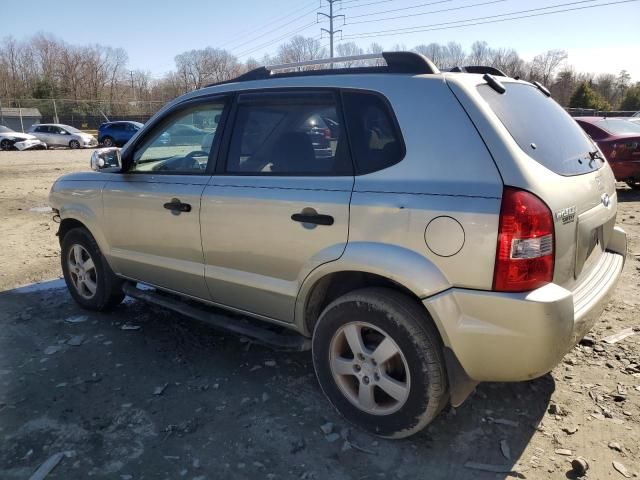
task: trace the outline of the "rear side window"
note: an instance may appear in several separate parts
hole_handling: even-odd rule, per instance
[[[597,170],[603,163],[597,159],[592,161],[589,153],[595,151],[595,147],[575,121],[551,98],[547,97],[534,86],[526,84],[505,82],[506,93],[500,94],[487,85],[478,85],[478,90],[524,152],[550,170],[560,175],[569,176],[583,174]]]
[[[320,175],[329,176],[352,175],[353,169],[335,97],[332,92],[279,92],[277,93],[251,93],[243,94],[239,97],[235,123],[230,143],[226,169],[227,173],[251,175],[290,175],[309,176]]]
[[[387,103],[378,95],[373,93],[348,91],[343,93],[344,110],[350,138],[352,154],[359,174],[365,174],[384,169],[399,162],[404,157],[405,149],[394,118]]]

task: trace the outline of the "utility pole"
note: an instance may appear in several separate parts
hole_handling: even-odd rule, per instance
[[[130,70],[131,86],[132,90],[132,94],[134,102],[136,101],[135,89],[134,84],[134,72]]]
[[[317,14],[325,17],[329,19],[329,29],[321,28],[321,30],[329,34],[330,42],[330,58],[333,59],[334,57],[334,35],[343,31],[341,30],[334,30],[334,19],[341,17],[344,19],[346,17],[343,15],[334,15],[334,3],[342,0],[326,0],[329,5],[329,14],[321,12]],[[331,63],[329,67],[333,68],[333,63]]]

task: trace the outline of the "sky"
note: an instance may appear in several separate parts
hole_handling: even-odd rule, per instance
[[[345,14],[346,25],[340,18],[336,20],[345,41],[350,40],[365,48],[374,41],[387,48],[400,44],[410,48],[423,43],[457,41],[467,50],[475,40],[485,40],[492,47],[514,48],[526,60],[547,49],[564,49],[568,51],[570,64],[580,71],[598,73],[616,73],[625,68],[635,81],[640,81],[640,1],[603,5],[621,0],[344,0],[334,3],[335,14]],[[65,0],[52,9],[50,1],[30,0],[28,11],[0,23],[0,38],[8,36],[24,39],[39,32],[49,33],[71,44],[82,45],[92,43],[124,48],[129,56],[129,67],[151,72],[152,76],[159,77],[174,68],[174,57],[183,51],[208,47],[225,48],[243,61],[251,57],[260,60],[265,53],[275,53],[279,44],[296,34],[321,38],[320,27],[329,28],[327,23],[316,24],[317,11],[329,12],[327,0],[187,0],[173,1],[111,0],[107,1]],[[474,25],[467,24],[505,19],[524,15],[538,15],[527,18]],[[388,31],[414,27],[423,31],[412,33]],[[581,9],[549,15],[538,14],[581,7]],[[322,44],[329,44],[327,36],[323,33]]]

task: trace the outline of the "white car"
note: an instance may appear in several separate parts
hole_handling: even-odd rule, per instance
[[[85,147],[96,147],[98,144],[97,139],[93,136],[85,133],[71,126],[62,124],[35,124],[28,131],[44,142],[49,146],[62,146],[74,149]]]
[[[0,150],[13,150],[46,149],[47,145],[33,135],[14,131],[7,127],[0,125]]]

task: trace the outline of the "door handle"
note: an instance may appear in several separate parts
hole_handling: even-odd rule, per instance
[[[178,199],[173,198],[169,203],[164,203],[163,207],[169,210],[173,213],[190,212],[191,210],[191,205],[187,203],[183,203]]]
[[[328,226],[333,225],[334,219],[332,216],[315,213],[296,213],[291,216],[291,219],[296,222]]]

